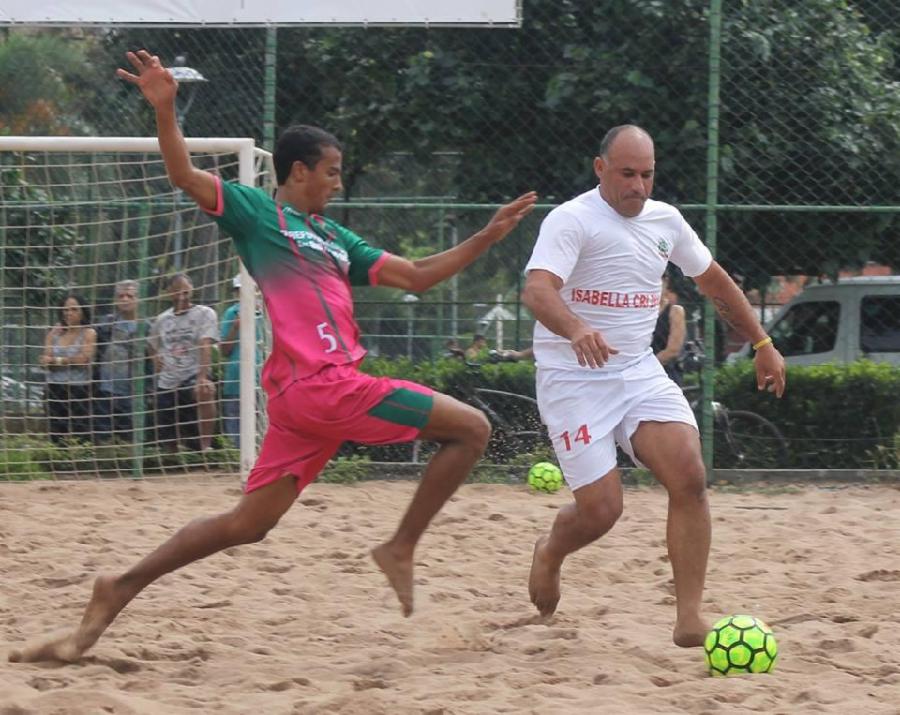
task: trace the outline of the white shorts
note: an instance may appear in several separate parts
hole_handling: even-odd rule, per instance
[[[667,375],[656,357],[651,353],[638,362],[619,371],[538,369],[536,385],[538,404],[542,419],[547,428],[565,478],[570,488],[574,490],[596,481],[617,466],[616,442],[639,467],[630,439],[642,421],[687,423],[697,429],[695,417],[682,391]]]

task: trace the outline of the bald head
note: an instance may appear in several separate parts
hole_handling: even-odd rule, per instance
[[[646,201],[651,195],[654,175],[655,157],[653,140],[647,131],[635,125],[620,125],[608,131],[601,143],[599,156],[594,159],[595,172],[600,182],[600,195],[619,214],[628,218],[634,217],[640,214]]]
[[[648,144],[651,149],[653,148],[653,142],[652,138],[648,132],[639,126],[630,124],[615,126],[608,131],[601,141],[599,152],[600,157],[608,158],[614,145],[621,136],[623,143],[627,141]]]

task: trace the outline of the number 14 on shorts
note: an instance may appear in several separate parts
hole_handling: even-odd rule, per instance
[[[588,445],[592,439],[586,424],[583,424],[576,429],[573,436],[569,430],[564,431],[561,435],[566,451],[571,451],[576,443],[580,441],[585,445]]]

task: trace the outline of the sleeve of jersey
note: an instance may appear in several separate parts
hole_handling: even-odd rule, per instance
[[[583,230],[576,219],[563,211],[554,210],[543,221],[530,259],[525,268],[525,273],[536,269],[549,271],[565,282],[571,274],[577,262],[582,246]]]
[[[200,325],[200,339],[209,339],[215,344],[218,340],[217,319],[215,311],[211,308],[207,306],[203,306],[202,317]]]
[[[158,353],[159,347],[159,325],[160,321],[158,317],[150,323],[147,338],[147,342],[151,350]]]
[[[222,181],[220,177],[215,177],[217,188],[217,198],[215,210],[208,212],[221,227],[238,242],[247,239],[256,226],[262,208],[261,203],[262,193],[260,189],[236,183]]]
[[[224,314],[220,329],[220,340],[224,341],[227,337],[231,329],[233,323],[238,312],[233,306],[226,309]]]
[[[391,254],[383,249],[371,246],[363,239],[344,227],[342,231],[349,260],[349,280],[352,285],[360,286],[377,285],[378,281],[378,271]]]
[[[693,277],[700,275],[708,269],[712,261],[712,254],[696,233],[679,213],[680,228],[677,239],[669,258],[672,263],[679,267],[686,276]]]

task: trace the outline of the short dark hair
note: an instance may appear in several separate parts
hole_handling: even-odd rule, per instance
[[[62,325],[66,325],[64,308],[66,301],[71,298],[76,300],[81,311],[82,319],[81,324],[86,326],[91,324],[91,310],[89,306],[81,295],[71,292],[65,295],[60,302],[60,317]]]
[[[312,170],[321,158],[323,146],[332,146],[342,152],[342,146],[335,136],[324,130],[314,126],[304,125],[294,125],[285,130],[280,136],[276,144],[273,156],[277,182],[279,186],[286,183],[294,163],[300,161]]]
[[[649,133],[640,126],[632,124],[626,124],[613,127],[607,132],[601,141],[599,149],[599,156],[603,157],[607,157],[611,146],[620,133],[629,129],[634,129],[645,135],[652,140]]]

